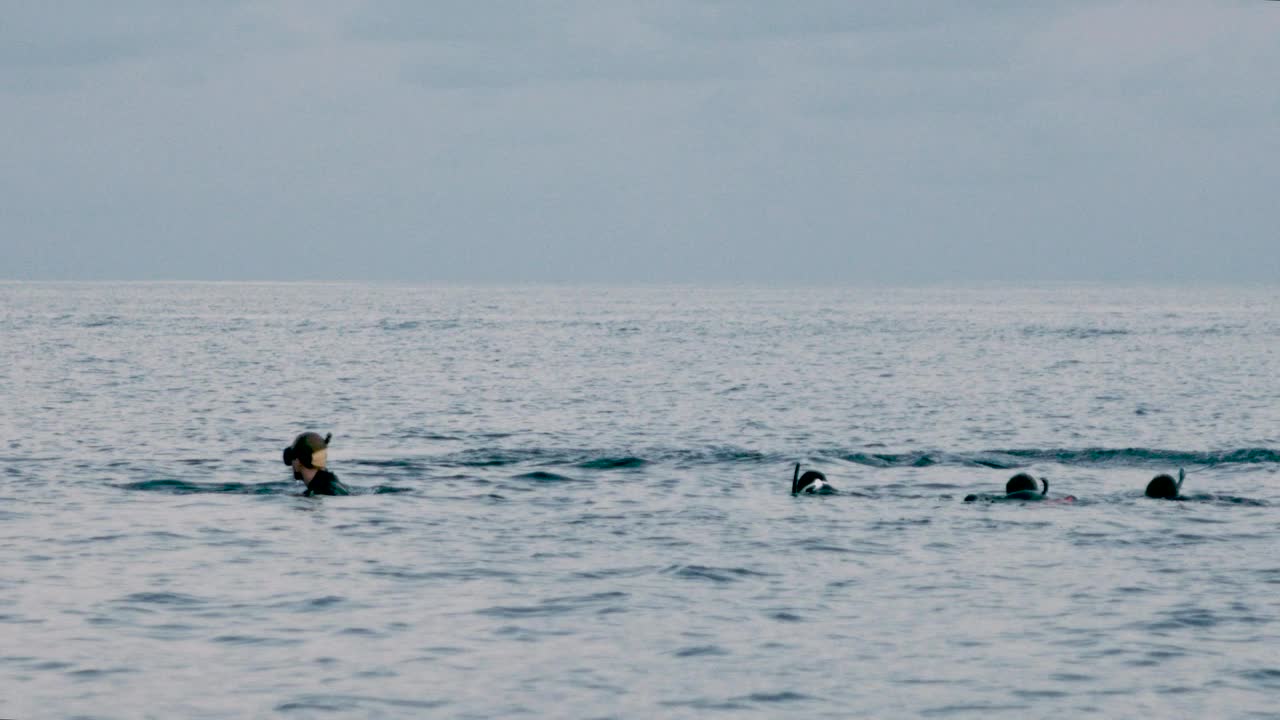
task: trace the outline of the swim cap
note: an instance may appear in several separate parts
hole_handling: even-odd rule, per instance
[[[1172,476],[1167,474],[1160,474],[1153,478],[1148,485],[1145,491],[1146,496],[1154,498],[1167,499],[1172,499],[1177,497],[1178,489],[1176,482]]]
[[[1027,473],[1018,473],[1009,480],[1006,485],[1006,494],[1022,491],[1038,491],[1039,488],[1035,479]]]
[[[284,464],[291,465],[294,459],[299,460],[304,467],[319,469],[325,467],[327,459],[327,447],[332,436],[331,434],[322,437],[316,432],[307,432],[298,436],[290,447],[285,448],[283,455]]]

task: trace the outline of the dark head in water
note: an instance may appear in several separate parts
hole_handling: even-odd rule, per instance
[[[1049,484],[1046,479],[1040,478],[1041,488],[1038,492],[1035,478],[1026,473],[1017,473],[1006,484],[1006,499],[1035,500],[1042,500],[1047,497]]]
[[[1034,491],[1038,490],[1038,484],[1035,479],[1029,473],[1018,473],[1009,479],[1006,484],[1006,494],[1010,494],[1023,491]]]
[[[824,474],[814,470],[807,471],[801,476],[800,471],[801,463],[796,463],[793,475],[792,496],[802,493],[809,494],[831,494],[835,489],[828,483]]]
[[[1180,468],[1178,481],[1168,474],[1159,474],[1150,481],[1146,488],[1145,493],[1147,497],[1162,499],[1178,499],[1182,483],[1185,478],[1185,471]]]
[[[332,434],[321,437],[318,433],[309,432],[299,435],[291,446],[285,448],[283,452],[283,463],[292,467],[294,479],[304,482],[307,487],[306,495],[345,495],[350,493],[346,487],[338,480],[337,476],[327,470],[327,450]]]

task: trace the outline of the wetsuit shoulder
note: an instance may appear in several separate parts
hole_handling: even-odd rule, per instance
[[[964,498],[964,502],[1004,502],[1007,498],[1003,495],[995,495],[983,493],[984,494],[972,494],[968,495]]]
[[[349,490],[338,478],[335,474],[326,470],[320,470],[314,477],[307,487],[307,494],[312,495],[350,495]]]

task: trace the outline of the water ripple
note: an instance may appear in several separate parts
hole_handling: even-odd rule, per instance
[[[1275,644],[1280,457],[1280,375],[1274,371],[1280,288],[939,288],[455,287],[349,284],[0,284],[0,598],[2,714],[14,717],[556,717],[847,717],[1077,717],[1271,715],[1280,680]],[[299,431],[334,432],[329,461],[355,495],[303,500],[278,450]],[[1072,506],[964,505],[966,493],[998,492],[1018,467],[1081,499]],[[842,494],[792,501],[788,486],[797,462],[825,472]],[[1183,503],[1143,497],[1152,474],[1188,470]]]

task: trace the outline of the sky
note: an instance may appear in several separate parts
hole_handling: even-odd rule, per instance
[[[923,2],[824,0],[384,0],[51,0],[6,4],[0,22],[0,279],[313,280],[443,283],[491,282],[688,283],[1275,282],[1280,274],[1280,3],[1266,0],[930,0]]]

